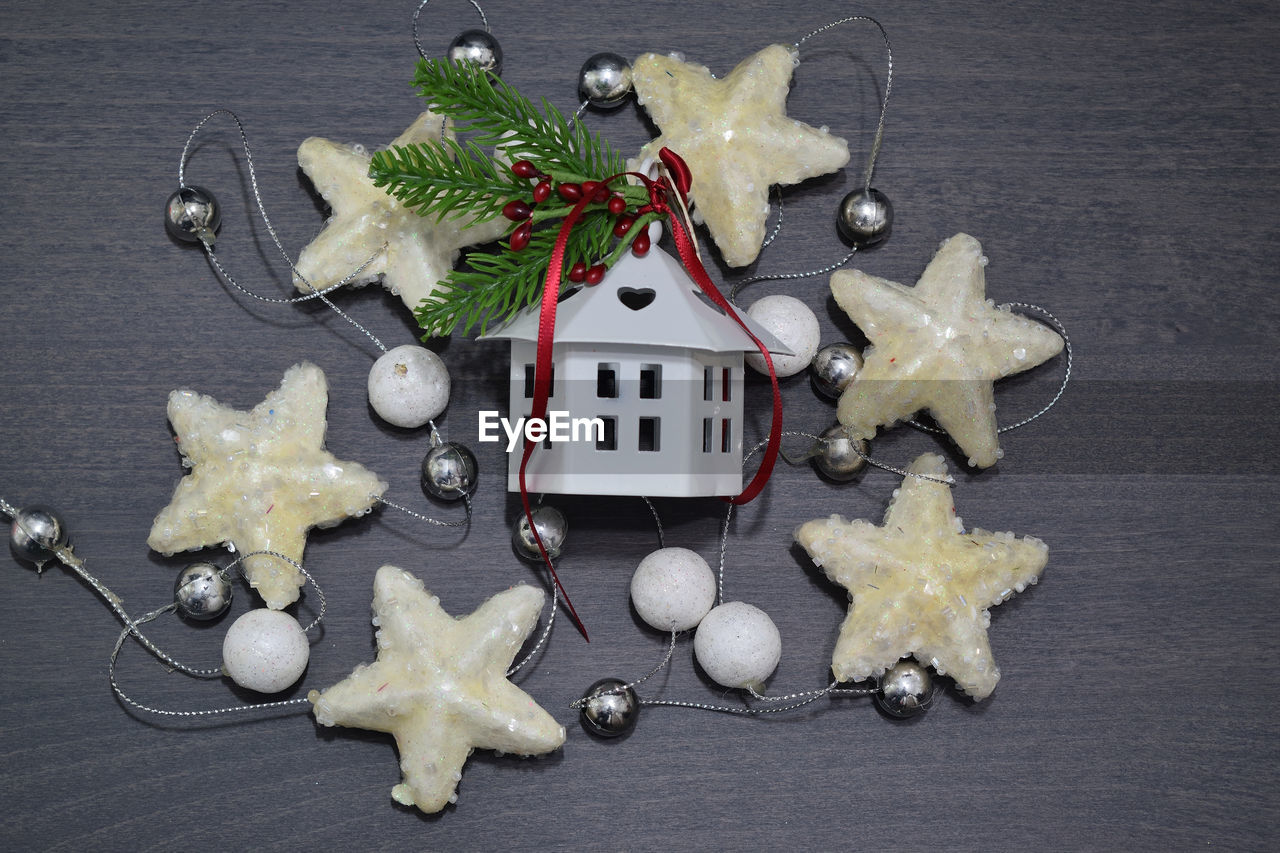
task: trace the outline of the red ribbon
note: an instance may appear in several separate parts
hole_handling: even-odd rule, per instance
[[[736,505],[748,503],[759,495],[771,474],[779,452],[782,428],[782,403],[773,361],[767,348],[755,335],[714,285],[698,257],[695,240],[668,202],[668,193],[678,192],[682,210],[693,179],[686,164],[677,154],[664,147],[658,155],[672,179],[651,180],[648,176],[633,172],[624,173],[604,179],[603,186],[624,175],[638,177],[649,191],[650,203],[639,212],[656,212],[668,218],[679,258],[691,277],[711,301],[739,325],[761,353],[768,368],[773,397],[771,428],[764,458],[752,480],[740,494],[724,500]],[[592,199],[584,196],[564,218],[550,258],[541,299],[531,418],[545,419],[550,392],[555,321],[566,249],[570,232]],[[523,509],[541,555],[575,625],[589,642],[585,628],[562,585],[533,521],[526,482],[526,467],[537,443],[526,440],[519,472],[519,480]]]

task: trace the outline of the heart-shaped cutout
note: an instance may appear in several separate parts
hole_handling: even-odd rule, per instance
[[[624,306],[634,311],[639,311],[652,303],[656,297],[656,292],[649,288],[638,289],[627,287],[617,289],[617,296]]]

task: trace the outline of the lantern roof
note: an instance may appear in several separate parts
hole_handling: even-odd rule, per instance
[[[677,259],[656,246],[662,230],[659,223],[649,226],[653,247],[643,258],[626,252],[607,273],[598,286],[582,286],[562,294],[557,311],[555,343],[611,344],[683,348],[713,352],[756,351],[756,346],[737,323],[702,293]],[[500,329],[481,336],[485,339],[506,339],[534,342],[538,339],[540,307],[536,304],[518,314]],[[793,355],[785,345],[739,308],[738,315],[772,354]]]

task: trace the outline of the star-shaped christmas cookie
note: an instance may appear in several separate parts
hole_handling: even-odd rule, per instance
[[[1061,352],[1065,341],[1051,329],[985,300],[985,260],[978,240],[960,233],[943,243],[913,288],[853,270],[834,272],[830,284],[837,303],[866,335],[869,345],[864,352],[864,367],[840,396],[837,417],[853,438],[872,439],[878,426],[887,426],[926,409],[967,456],[970,465],[986,468],[999,459],[993,380],[1031,368]]]
[[[637,98],[661,130],[661,135],[642,149],[640,160],[668,146],[685,160],[692,175],[691,199],[728,266],[745,266],[755,260],[764,241],[769,189],[772,184],[791,184],[841,168],[850,160],[846,140],[787,117],[785,107],[794,66],[795,48],[773,44],[743,61],[724,80],[715,79],[706,67],[651,53],[640,56],[633,64],[633,83]]]
[[[536,623],[545,595],[531,586],[519,585],[493,596],[467,617],[453,619],[416,577],[394,566],[382,566],[375,576],[373,606],[379,651],[375,663],[358,666],[349,677],[323,692],[313,691],[308,695],[316,720],[324,726],[345,726],[392,733],[399,749],[402,781],[392,789],[392,798],[432,814],[457,799],[455,791],[468,756],[476,747],[523,755],[545,754],[563,745],[566,731],[528,695],[506,679],[507,668]]]
[[[193,469],[178,484],[171,501],[156,517],[147,544],[165,555],[224,543],[242,552],[273,550],[301,563],[308,529],[335,525],[347,518],[365,514],[388,485],[358,463],[341,461],[324,449],[328,384],[322,371],[311,363],[302,363],[287,370],[280,387],[249,412],[241,412],[188,389],[171,392],[167,410],[185,466]],[[268,556],[255,556],[244,561],[246,576],[269,608],[280,609],[297,600],[304,578],[296,568]]]
[[[500,217],[478,225],[465,215],[437,220],[433,217],[423,217],[374,184],[369,177],[371,154],[362,147],[345,145],[314,136],[305,140],[298,149],[298,163],[333,211],[323,230],[299,255],[294,285],[303,292],[330,287],[347,277],[373,258],[350,283],[358,285],[376,281],[380,275],[386,288],[399,295],[410,311],[416,308],[450,272],[463,247],[493,241],[502,235],[510,223]],[[405,146],[417,143],[439,146],[442,138],[454,138],[448,120],[427,111],[390,145]]]
[[[989,609],[1035,582],[1048,560],[1048,547],[1038,539],[975,529],[966,532],[954,509],[943,458],[933,453],[917,457],[900,489],[896,490],[881,527],[864,520],[849,521],[838,515],[807,522],[798,528],[794,537],[827,576],[849,590],[850,608],[841,628],[832,659],[832,672],[839,681],[854,681],[880,675],[902,658],[910,655],[955,679],[956,685],[977,700],[987,697],[995,687],[1000,674],[991,654],[987,632],[990,620]]]

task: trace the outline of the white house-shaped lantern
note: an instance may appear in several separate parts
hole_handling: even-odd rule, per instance
[[[642,258],[627,252],[595,287],[582,287],[561,297],[554,336],[552,386],[547,413],[566,412],[568,419],[599,419],[603,428],[581,429],[576,440],[543,442],[532,453],[525,473],[529,492],[545,493],[692,497],[736,495],[742,490],[744,352],[757,349],[739,325],[703,295],[676,259],[656,247],[662,227],[655,223],[649,227],[654,248]],[[511,340],[509,420],[529,415],[532,406],[539,310],[536,305],[486,337]],[[784,344],[742,313],[738,314],[772,353],[791,354]],[[522,445],[509,454],[508,489],[518,492]]]

